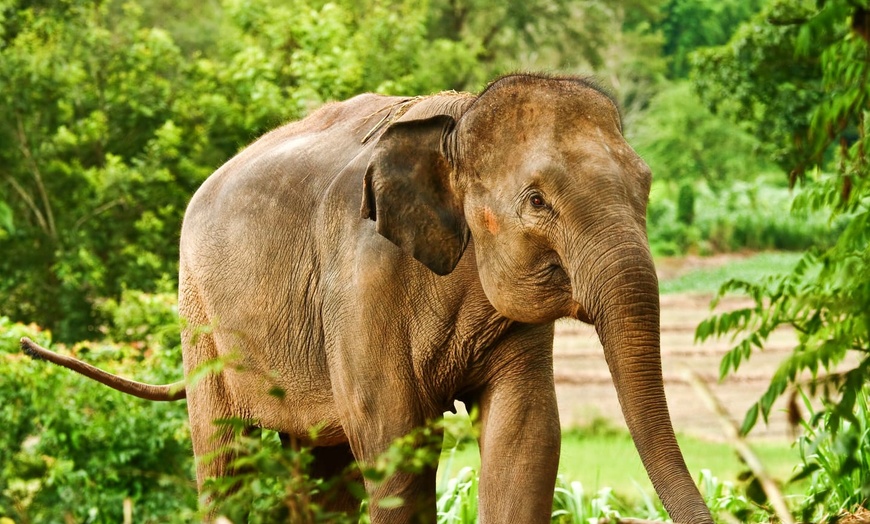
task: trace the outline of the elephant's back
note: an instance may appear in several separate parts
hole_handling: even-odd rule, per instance
[[[332,393],[326,356],[327,336],[324,332],[324,295],[346,278],[342,268],[331,267],[348,258],[340,253],[351,250],[356,235],[376,236],[373,223],[360,217],[364,173],[378,136],[390,122],[404,116],[423,117],[446,110],[459,112],[466,100],[456,94],[417,99],[362,95],[346,102],[330,104],[301,121],[286,125],[263,136],[215,172],[194,195],[185,216],[181,237],[181,266],[185,276],[178,291],[187,298],[179,303],[193,304],[211,326],[218,354],[241,354],[246,370],[270,376],[287,394],[279,410],[277,401],[253,392],[250,373],[243,375],[227,371],[228,388],[244,416],[267,421],[284,420],[270,412],[298,408],[298,418],[304,429],[319,422],[334,423]],[[274,405],[276,409],[251,413],[247,407]],[[325,415],[321,420],[306,420],[305,412]],[[298,428],[267,426],[291,432]],[[386,239],[378,238],[380,245],[392,246]]]
[[[376,126],[385,109],[405,99],[366,95],[342,103],[330,104],[304,120],[283,126],[263,136],[215,172],[193,196],[185,216],[181,237],[181,264],[185,277],[178,292],[192,296],[214,330],[219,354],[241,352],[249,369],[274,372],[287,381],[281,385],[299,401],[313,405],[331,402],[320,318],[318,240],[314,221],[323,196],[345,166],[361,153],[366,132]],[[244,396],[248,393],[241,383],[235,389],[240,405],[263,404]]]
[[[367,130],[376,126],[379,119],[390,106],[400,103],[406,99],[373,95],[361,95],[345,102],[328,104],[302,120],[284,125],[265,134],[228,161],[206,180],[192,198],[185,217],[185,228],[190,229],[202,222],[215,223],[237,215],[248,216],[251,206],[279,207],[283,198],[295,208],[300,203],[294,197],[322,190],[347,162],[360,152]]]
[[[206,180],[193,196],[186,212],[181,233],[181,260],[195,266],[208,266],[212,264],[225,268],[234,258],[261,251],[273,257],[281,254],[274,250],[293,248],[296,255],[306,244],[293,246],[310,234],[309,227],[320,198],[344,166],[362,151],[366,128],[376,126],[379,113],[404,99],[372,95],[362,95],[346,102],[329,104],[303,120],[282,126],[264,135],[231,159]],[[252,260],[239,260],[239,264],[246,265]]]

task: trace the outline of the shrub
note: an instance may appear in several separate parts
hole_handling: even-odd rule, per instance
[[[26,335],[46,345],[51,341],[50,332],[0,319],[0,424],[0,513],[18,522],[60,522],[69,521],[98,523],[121,522],[125,498],[132,502],[136,521],[188,522],[196,505],[196,499],[185,403],[157,403],[131,398],[61,367],[33,361],[19,351],[19,338]],[[134,349],[121,344],[87,343],[59,351],[78,356],[113,372],[149,381],[160,380],[161,361],[166,356],[161,348]]]
[[[729,188],[714,192],[708,186],[700,185],[693,189],[681,186],[674,200],[663,191],[654,192],[649,207],[648,216],[650,243],[654,253],[662,257],[694,252],[702,254],[748,250],[802,250],[812,247],[831,247],[845,226],[845,221],[839,220],[832,223],[828,213],[820,211],[809,212],[795,210],[791,214],[785,211],[792,207],[793,195],[788,188],[773,184],[762,179],[754,182],[736,182]]]
[[[863,387],[856,400],[854,412],[848,412],[845,420],[841,424],[831,419],[838,413],[836,406],[828,404],[823,411],[816,412],[808,396],[802,390],[800,394],[803,404],[809,414],[809,419],[800,421],[804,432],[798,439],[798,445],[801,452],[802,466],[800,471],[791,481],[810,479],[809,494],[799,510],[803,521],[822,522],[831,522],[840,508],[853,508],[866,505],[870,494],[870,410],[867,405],[870,400],[870,389]]]

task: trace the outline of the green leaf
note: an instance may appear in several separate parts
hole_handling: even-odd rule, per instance
[[[757,421],[759,412],[759,403],[756,402],[748,409],[741,427],[740,432],[742,436],[748,435],[751,430],[755,425]]]
[[[4,202],[0,201],[0,228],[6,232],[11,234],[15,232],[15,228],[12,209]]]
[[[392,496],[383,498],[378,501],[378,506],[385,509],[389,509],[401,507],[404,503],[404,501],[401,497],[397,496]]]
[[[768,498],[759,480],[754,476],[746,487],[746,494],[749,499],[756,504],[761,505],[766,505]]]
[[[811,476],[816,471],[820,470],[819,464],[815,463],[810,463],[803,466],[800,471],[791,477],[788,482],[793,483],[798,482]]]

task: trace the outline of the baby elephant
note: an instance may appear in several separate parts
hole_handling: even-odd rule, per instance
[[[712,518],[688,472],[674,436],[665,399],[661,372],[658,285],[647,239],[645,218],[651,179],[650,170],[624,140],[618,109],[611,98],[583,78],[517,74],[497,79],[478,95],[452,92],[414,98],[365,95],[326,105],[305,119],[267,133],[215,172],[194,195],[184,219],[180,245],[179,311],[186,324],[182,340],[185,376],[216,357],[237,362],[190,385],[153,386],[131,382],[24,342],[28,350],[126,392],[159,401],[187,397],[194,450],[197,460],[197,482],[227,474],[230,456],[219,452],[231,439],[212,421],[236,416],[314,447],[316,475],[339,471],[353,460],[369,463],[398,438],[442,415],[457,399],[479,407],[481,466],[479,489],[481,523],[549,523],[560,449],[560,431],[553,372],[554,321],[567,316],[596,326],[627,423],[653,484],[674,522],[712,523]],[[371,522],[435,522],[435,467],[420,474],[397,474],[386,482],[369,484]],[[376,502],[386,497],[402,497],[403,506],[386,508]],[[356,503],[347,493],[331,503],[352,510]],[[312,442],[309,428],[320,428]]]

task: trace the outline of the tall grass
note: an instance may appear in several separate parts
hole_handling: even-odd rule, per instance
[[[611,487],[605,487],[589,492],[580,481],[569,481],[560,475],[557,479],[554,495],[552,521],[561,524],[596,524],[600,522],[613,522],[623,519],[639,519],[666,522],[669,518],[658,498],[639,487],[640,499],[632,500],[621,497]],[[702,470],[699,479],[699,488],[706,503],[719,522],[770,522],[770,514],[752,502],[734,482],[722,480],[707,470]],[[438,507],[438,524],[477,524],[477,476],[472,468],[467,467],[460,470],[457,476],[446,483],[444,490],[439,492]]]
[[[455,477],[447,479],[440,488],[437,503],[438,522],[444,524],[460,524],[476,522],[478,509],[477,501],[478,487],[478,476],[473,468],[467,466],[460,469]]]
[[[800,512],[804,521],[823,522],[835,521],[840,510],[854,510],[859,507],[866,507],[870,498],[870,407],[870,390],[866,385],[857,397],[854,412],[849,414],[838,431],[834,431],[830,423],[830,418],[838,414],[833,410],[816,413],[808,395],[800,391],[804,407],[810,415],[807,420],[801,422],[804,431],[798,441],[803,467],[794,479],[808,479],[810,485]]]
[[[589,522],[597,522],[602,518],[620,518],[619,507],[623,504],[614,496],[611,488],[603,488],[592,494],[587,494],[582,485],[579,481],[566,482],[563,477],[559,476],[555,490],[552,518],[556,522],[570,524],[585,524]]]

